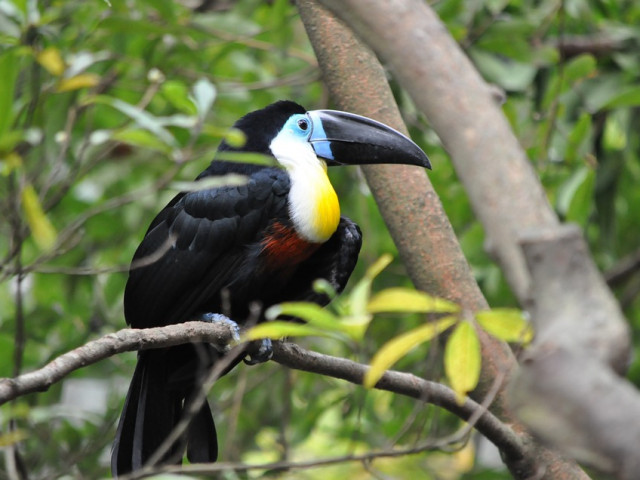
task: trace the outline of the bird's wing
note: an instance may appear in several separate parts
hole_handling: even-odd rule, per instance
[[[289,190],[289,177],[282,169],[262,169],[251,174],[246,185],[238,186],[226,186],[182,194],[158,214],[134,256],[125,293],[125,315],[128,323],[135,328],[145,328],[189,321],[193,315],[220,306],[219,293],[231,282],[246,257],[247,250],[256,244],[271,221],[287,217],[287,194]]]

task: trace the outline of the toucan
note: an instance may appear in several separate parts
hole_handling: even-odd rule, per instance
[[[251,318],[260,322],[265,308],[286,301],[312,301],[324,306],[331,299],[313,288],[314,280],[325,279],[338,294],[343,290],[355,266],[362,242],[361,230],[353,221],[341,215],[338,199],[327,175],[327,167],[336,165],[403,164],[431,168],[427,155],[409,138],[382,123],[359,115],[333,110],[307,110],[292,101],[279,101],[262,109],[249,113],[236,122],[233,128],[242,132],[245,140],[241,147],[223,140],[212,162],[197,178],[195,182],[231,174],[240,174],[247,180],[240,184],[219,183],[212,187],[179,193],[152,221],[133,258],[124,294],[124,312],[127,323],[133,328],[146,328],[177,324],[187,321],[226,318],[241,326]],[[112,452],[111,468],[114,476],[142,468],[180,419],[185,405],[196,392],[207,369],[225,355],[208,344],[188,344],[168,348],[140,351],[117,430]],[[180,463],[185,452],[190,463],[215,462],[219,453],[215,427],[209,405],[205,401],[181,437],[162,458],[161,463]],[[276,166],[219,160],[230,152],[252,152],[270,157]]]

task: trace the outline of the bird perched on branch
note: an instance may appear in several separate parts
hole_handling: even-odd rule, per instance
[[[308,111],[294,102],[280,101],[243,117],[233,126],[244,134],[246,140],[240,148],[223,141],[214,160],[196,180],[233,174],[246,176],[246,184],[222,185],[178,194],[154,219],[134,256],[125,291],[124,306],[126,321],[134,328],[147,328],[179,323],[196,319],[209,320],[225,316],[241,325],[251,316],[251,305],[258,305],[262,311],[272,305],[286,301],[312,301],[324,306],[330,299],[312,288],[315,279],[325,279],[340,294],[355,266],[361,245],[361,231],[355,223],[341,215],[337,196],[327,176],[327,165],[404,164],[430,168],[428,157],[407,137],[379,122],[353,114],[329,110]],[[117,476],[143,467],[179,421],[186,405],[197,392],[207,369],[224,355],[208,344],[190,344],[168,348],[141,351],[120,419],[112,452],[112,473]],[[216,461],[218,451],[215,427],[209,406],[206,401],[192,418],[187,429],[160,459],[160,463],[180,463],[185,450],[191,463]],[[254,152],[275,158],[278,167],[216,160],[227,152]]]

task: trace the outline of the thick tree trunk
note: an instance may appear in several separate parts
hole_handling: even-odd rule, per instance
[[[472,311],[487,308],[486,302],[475,281],[437,196],[424,172],[411,167],[390,170],[377,166],[365,168],[365,174],[412,279],[419,288],[455,301]],[[352,32],[325,10],[310,0],[298,0],[298,7],[323,72],[324,78],[333,99],[340,108],[375,118],[402,131],[406,131],[386,79],[384,71],[372,52],[361,43]],[[507,465],[516,478],[588,478],[576,464],[532,442],[507,409],[505,388],[501,388],[490,409],[504,421],[511,424],[523,437],[523,441],[527,446],[527,454],[521,458],[504,457]],[[507,346],[483,334],[482,339],[483,369],[481,386],[471,395],[480,401],[495,378],[504,375],[508,380],[517,363]],[[510,254],[508,262],[513,261],[520,265],[514,274],[521,289],[528,292],[528,273],[524,266],[524,259],[516,243],[508,248],[518,250]],[[412,27],[406,23],[388,25],[385,42]],[[544,194],[538,182],[530,194],[544,203]],[[545,223],[555,224],[555,216],[551,213],[542,214]],[[471,140],[479,141],[480,133],[475,130],[468,133]],[[371,2],[361,2],[358,6],[366,9]],[[410,64],[414,74],[422,67]],[[335,2],[336,9],[345,7],[342,2]],[[397,61],[407,61],[407,54]],[[523,174],[514,172],[516,179]]]

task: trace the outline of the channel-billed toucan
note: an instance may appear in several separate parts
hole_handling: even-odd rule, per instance
[[[148,328],[207,318],[220,313],[241,325],[248,319],[250,305],[257,305],[263,310],[279,302],[303,300],[326,304],[329,298],[314,291],[311,284],[318,278],[326,279],[338,293],[342,291],[356,263],[361,244],[361,232],[354,222],[341,216],[337,196],[327,176],[326,166],[356,164],[406,164],[430,168],[427,156],[407,137],[376,121],[349,113],[327,110],[308,111],[291,101],[280,101],[243,117],[233,126],[247,137],[243,147],[234,147],[223,141],[217,152],[255,152],[275,158],[279,167],[214,160],[197,179],[234,173],[245,175],[248,183],[238,186],[224,186],[178,194],[154,219],[134,256],[125,291],[124,306],[126,321],[134,328]],[[117,475],[141,468],[180,419],[184,405],[197,390],[204,371],[223,355],[209,345],[188,345],[140,352],[117,431],[112,453],[112,473]],[[211,462],[217,459],[217,440],[211,412],[206,401],[185,434],[164,457],[163,462],[180,462],[185,448],[190,462]]]

